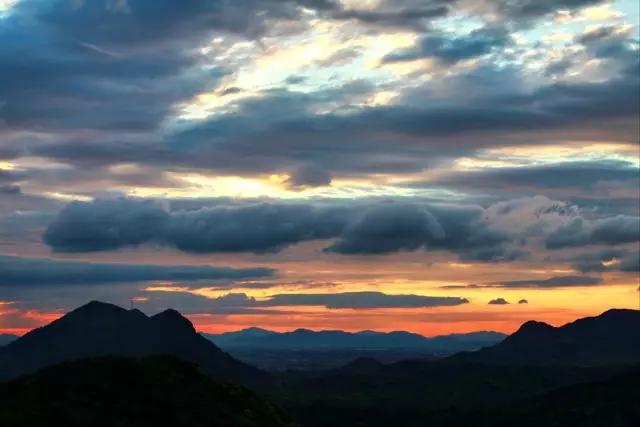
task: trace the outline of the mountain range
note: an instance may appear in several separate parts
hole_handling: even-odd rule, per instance
[[[589,366],[623,364],[632,364],[640,362],[640,311],[625,309],[611,309],[598,316],[582,318],[557,328],[543,322],[529,321],[525,323],[514,333],[498,344],[473,352],[461,353],[451,357],[457,361],[503,364],[538,365],[548,365],[552,364]]]
[[[349,332],[337,330],[330,330],[314,331],[306,329],[297,329],[293,331],[280,333],[259,328],[247,328],[239,331],[204,335],[223,349],[227,350],[243,348],[277,350],[354,350],[359,349],[378,350],[393,349],[412,350],[437,355],[451,354],[459,351],[472,350],[496,344],[504,339],[506,335],[496,332],[476,332],[465,334],[455,334],[439,336],[430,338],[417,334],[404,331],[397,331],[385,333],[373,331]]]
[[[66,425],[205,425],[270,426],[291,425],[277,407],[283,408],[297,424],[306,427],[373,427],[429,425],[442,427],[527,425],[619,427],[636,426],[640,421],[636,381],[640,367],[640,311],[615,309],[559,327],[528,321],[518,331],[494,345],[474,351],[433,359],[418,359],[387,363],[364,357],[335,369],[289,371],[271,375],[234,358],[195,330],[190,322],[173,309],[149,317],[138,310],[130,310],[94,301],[41,328],[35,330],[0,348],[0,380],[15,379],[0,386],[0,424],[5,425],[47,425],[48,420],[64,421]],[[310,358],[323,354],[326,345],[346,346],[345,340],[391,346],[414,345],[429,339],[412,334],[364,332],[360,333],[295,331],[283,334],[253,328],[240,334],[225,334],[223,339],[251,342],[274,339],[277,345],[303,345]],[[240,386],[229,385],[227,381],[244,385],[264,395],[270,403]],[[171,418],[176,411],[184,411],[184,419]],[[103,418],[106,424],[88,422]]]
[[[190,321],[174,310],[167,310],[150,317],[136,309],[127,310],[115,305],[93,301],[79,308],[43,327],[33,330],[22,337],[0,348],[0,381],[17,377],[60,362],[100,356],[121,356],[140,357],[160,354],[173,356],[198,365],[203,372],[213,378],[232,381],[242,384],[259,387],[269,382],[269,376],[260,370],[235,359],[196,332]]]

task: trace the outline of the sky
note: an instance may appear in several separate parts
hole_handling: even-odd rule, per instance
[[[408,330],[429,336],[481,330],[512,332],[530,318],[558,325],[612,308],[638,308],[640,231],[639,70],[638,2],[629,0],[157,0],[0,0],[0,333],[24,334],[93,299],[155,313],[171,306],[189,317],[200,331],[219,332],[255,326],[281,331],[296,329]]]

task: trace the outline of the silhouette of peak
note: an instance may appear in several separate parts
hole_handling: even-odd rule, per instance
[[[138,317],[147,318],[144,314],[140,312],[134,313],[116,305],[98,301],[92,301],[68,313],[59,320],[66,322],[72,322],[74,323],[79,321],[96,320],[103,320],[121,318]]]
[[[169,328],[173,331],[184,329],[195,333],[195,329],[192,323],[175,309],[168,309],[151,317],[152,321],[157,324],[161,324],[165,328]]]
[[[627,319],[640,318],[640,310],[628,309],[623,309],[613,308],[615,309],[610,309],[606,311],[597,317],[606,318],[616,318]]]
[[[124,313],[128,311],[116,305],[99,301],[94,300],[84,305],[79,307],[68,314],[77,313],[88,314],[92,314],[117,313]]]
[[[115,355],[134,357],[154,355],[171,355],[199,365],[205,373],[216,378],[239,381],[245,384],[266,384],[270,379],[262,372],[235,359],[223,352],[215,345],[197,334],[191,322],[174,309],[168,309],[150,318],[138,310],[128,310],[115,305],[96,301],[92,301],[45,326],[34,330],[4,347],[0,353],[0,382],[58,363],[68,360]]]
[[[513,335],[519,334],[530,333],[544,333],[555,329],[555,327],[544,322],[535,321],[531,320],[532,321],[528,321],[521,325],[517,332]]]

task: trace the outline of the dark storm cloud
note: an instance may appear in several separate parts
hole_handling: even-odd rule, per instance
[[[114,249],[127,246],[134,246],[153,241],[172,246],[187,252],[203,253],[226,252],[253,252],[260,253],[277,251],[289,245],[307,240],[330,238],[339,234],[347,220],[348,208],[317,208],[309,205],[263,204],[232,207],[222,206],[186,211],[167,212],[160,204],[150,201],[127,199],[115,199],[90,202],[74,202],[66,206],[49,226],[43,236],[45,242],[57,251],[66,252],[84,252]]]
[[[313,107],[337,95],[327,93],[311,95],[284,91],[266,93],[261,97],[239,102],[234,112],[216,116],[174,133],[167,138],[170,147],[182,147],[177,157],[192,155],[194,159],[185,161],[195,165],[206,160],[209,166],[219,170],[228,168],[243,171],[287,170],[292,161],[310,163],[326,169],[332,175],[342,172],[351,173],[411,172],[421,170],[440,159],[465,154],[488,145],[513,143],[513,139],[506,140],[499,135],[508,133],[584,131],[608,129],[606,122],[612,119],[619,120],[620,126],[610,132],[619,132],[629,138],[637,131],[638,104],[636,95],[639,88],[637,78],[627,78],[596,83],[556,83],[528,92],[506,89],[496,91],[493,80],[486,81],[490,70],[476,70],[476,74],[448,83],[462,85],[465,92],[478,94],[470,99],[460,100],[453,99],[439,100],[437,93],[426,90],[419,99],[408,92],[393,105],[363,108],[348,113],[316,115]],[[425,97],[438,100],[428,107],[418,100]],[[461,138],[460,144],[449,144],[449,137]]]
[[[584,253],[574,256],[569,259],[572,263],[573,268],[584,273],[591,272],[622,271],[623,272],[636,272],[640,271],[640,253],[636,251],[618,248],[610,248],[601,251]]]
[[[264,300],[257,300],[244,294],[230,294],[213,300],[213,305],[232,307],[269,307],[292,306],[323,306],[329,309],[362,309],[385,308],[418,308],[461,305],[469,302],[466,298],[454,297],[442,297],[411,295],[396,295],[377,292],[344,292],[346,293],[323,294],[279,294],[273,295]]]
[[[85,252],[114,249],[152,242],[172,246],[186,252],[204,253],[227,252],[276,252],[290,245],[305,241],[337,238],[325,251],[344,254],[381,254],[422,249],[451,251],[463,258],[487,261],[514,259],[513,252],[503,247],[512,240],[508,233],[494,228],[484,217],[484,210],[477,206],[429,205],[398,203],[345,204],[335,203],[328,206],[276,203],[247,204],[236,206],[214,206],[191,210],[169,211],[153,201],[129,199],[115,199],[90,202],[73,202],[62,209],[43,234],[44,241],[58,252]]]
[[[450,188],[479,189],[511,189],[525,187],[538,190],[551,189],[590,189],[600,183],[611,181],[627,182],[630,188],[637,188],[640,183],[640,172],[636,166],[628,162],[622,161],[584,161],[580,162],[569,162],[553,164],[515,167],[504,167],[468,172],[458,172],[454,175],[440,178],[435,182],[414,183],[410,186],[444,186]]]
[[[178,102],[216,85],[225,70],[197,67],[203,58],[195,49],[215,32],[236,34],[243,37],[256,38],[266,33],[270,20],[297,20],[301,12],[300,6],[324,9],[332,3],[323,1],[287,0],[246,0],[229,2],[221,0],[187,0],[177,3],[170,0],[132,0],[121,2],[106,0],[79,1],[55,0],[19,1],[3,20],[0,29],[0,116],[5,127],[22,128],[127,130],[150,130],[156,128]]]
[[[618,215],[614,217],[597,219],[592,221],[588,221],[581,217],[576,217],[566,224],[560,227],[547,237],[545,242],[548,249],[557,249],[566,247],[594,245],[612,245],[636,242],[640,241],[640,217],[636,216],[622,215]]]
[[[394,0],[384,0],[371,9],[354,9],[344,8],[334,11],[331,15],[332,18],[340,20],[353,20],[362,23],[382,27],[408,28],[413,30],[420,31],[428,29],[431,20],[444,17],[448,15],[450,11],[449,5],[456,2],[452,0],[430,0],[426,1],[404,0],[400,1]]]
[[[158,238],[163,231],[169,216],[158,204],[150,201],[135,201],[123,198],[115,200],[98,200],[92,203],[73,202],[65,207],[48,227],[43,237],[44,241],[58,252],[87,252],[114,249],[126,246],[135,246]]]
[[[483,217],[484,212],[481,208],[472,206],[424,206],[409,204],[388,204],[378,206],[365,211],[345,228],[344,232],[339,237],[326,251],[347,254],[381,254],[419,249],[446,250],[453,251],[465,257],[483,260],[497,260],[505,253],[501,245],[511,240],[506,233],[493,228]],[[489,249],[493,253],[491,257],[481,256],[475,257],[473,252],[482,249]]]
[[[383,58],[383,62],[389,63],[394,62],[410,61],[423,58],[435,58],[446,64],[453,64],[457,62],[485,55],[491,53],[495,48],[504,47],[509,43],[510,37],[503,29],[488,28],[484,28],[473,31],[467,35],[460,37],[449,37],[437,35],[427,35],[422,37],[415,46],[390,53]]]
[[[276,252],[289,245],[303,241],[330,238],[338,234],[344,226],[346,213],[346,209],[316,208],[311,206],[297,205],[260,204],[246,207],[230,208],[226,207],[203,209],[197,211],[173,213],[166,227],[165,240],[179,249],[188,252],[253,252],[257,253]]]
[[[311,187],[326,186],[331,184],[332,178],[328,171],[326,169],[313,165],[303,165],[293,170],[287,183],[293,187]]]
[[[257,268],[237,269],[221,267],[201,266],[104,264],[84,262],[60,261],[49,259],[24,258],[9,256],[0,256],[0,286],[15,286],[83,285],[95,283],[140,282],[163,280],[190,281],[228,279],[242,279],[262,277],[272,275],[274,271],[267,268]]]
[[[560,276],[556,277],[552,277],[547,279],[537,279],[499,282],[495,285],[506,288],[552,288],[561,287],[584,286],[592,286],[602,284],[603,280],[597,277],[579,276]]]
[[[352,175],[374,173],[414,173],[450,158],[469,154],[488,145],[514,144],[514,140],[503,135],[549,132],[569,133],[606,130],[613,139],[631,139],[638,129],[638,78],[633,76],[590,84],[553,84],[528,92],[522,92],[522,85],[517,70],[498,71],[492,67],[484,67],[399,95],[398,102],[390,106],[366,107],[338,113],[315,114],[318,108],[328,102],[349,103],[349,97],[375,93],[373,85],[353,85],[309,94],[282,90],[271,90],[237,102],[233,111],[214,115],[202,121],[186,123],[160,141],[128,141],[115,138],[87,140],[71,139],[30,145],[30,153],[74,165],[63,177],[67,182],[90,183],[83,172],[124,162],[134,163],[156,170],[195,170],[234,175],[290,172],[300,165],[311,165],[325,175],[321,181],[344,174]],[[440,98],[437,86],[458,87],[461,94],[474,94],[470,99]],[[109,182],[126,182],[125,178],[112,175]],[[434,99],[432,106],[424,106],[424,98]],[[459,139],[458,145],[448,143],[453,136]],[[613,129],[608,122],[615,119],[618,125]],[[549,141],[548,137],[534,139],[543,143]]]
[[[186,21],[191,21],[187,5],[184,9],[185,16],[168,13],[169,2],[135,2],[129,12],[108,9],[104,1],[79,2],[75,8],[71,2],[58,0],[19,1],[0,27],[0,90],[3,107],[0,111],[0,118],[8,128],[20,128],[137,130],[154,128],[168,113],[175,102],[191,95],[217,79],[219,71],[199,72],[186,72],[196,61],[196,57],[181,44],[169,41],[191,28],[194,36],[202,35],[197,26],[189,27]],[[154,15],[159,20],[145,19]]]
[[[506,305],[510,304],[508,301],[503,298],[495,298],[497,299],[493,299],[488,302],[489,305]]]

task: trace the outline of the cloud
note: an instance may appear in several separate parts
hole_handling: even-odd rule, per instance
[[[505,233],[492,228],[490,224],[483,219],[483,209],[473,206],[436,205],[424,206],[413,204],[391,203],[370,208],[364,212],[345,228],[344,232],[339,237],[326,251],[347,254],[382,254],[403,251],[412,251],[417,249],[448,250],[456,252],[469,258],[480,259],[498,259],[505,253],[501,245],[509,240],[509,236]],[[482,249],[492,251],[491,257],[481,256]]]
[[[18,2],[3,20],[0,30],[0,88],[3,104],[0,113],[4,126],[11,128],[80,129],[108,130],[112,132],[152,130],[160,126],[162,121],[173,112],[175,105],[215,86],[226,71],[206,63],[207,58],[197,48],[217,34],[229,34],[251,40],[265,36],[276,21],[293,22],[302,19],[302,7],[324,9],[332,3],[328,1],[284,0],[203,1],[199,0],[183,0],[178,8],[171,0],[138,0],[127,3],[102,0],[72,2],[67,0],[33,0]]]
[[[136,246],[159,237],[162,232],[169,215],[160,205],[151,201],[126,199],[122,198],[115,200],[97,200],[91,203],[83,202],[73,202],[64,207],[53,222],[48,227],[43,236],[45,242],[59,252],[88,252],[115,249],[126,246]]]
[[[345,221],[343,209],[324,209],[306,205],[262,204],[234,207],[212,207],[186,211],[168,212],[159,204],[151,201],[119,198],[112,200],[99,200],[92,202],[74,202],[66,206],[49,226],[44,234],[44,241],[58,252],[83,252],[113,249],[129,246],[134,246],[153,241],[175,247],[186,252],[203,253],[226,252],[253,252],[260,253],[277,251],[286,246],[303,241],[333,237],[338,234]]]
[[[600,184],[610,181],[623,182],[628,183],[630,188],[636,188],[640,184],[640,180],[638,167],[627,161],[592,161],[568,162],[540,165],[530,165],[514,167],[504,167],[465,172],[461,171],[439,178],[437,182],[429,182],[409,184],[415,186],[431,186],[435,185],[448,188],[471,189],[483,189],[487,190],[502,189],[509,191],[527,189],[534,191],[548,191],[552,189],[566,189],[568,194],[575,194],[575,189],[594,189]]]
[[[295,188],[300,187],[313,187],[326,186],[331,184],[332,178],[330,174],[326,169],[312,165],[304,165],[293,170],[287,182],[290,185]]]
[[[574,218],[565,225],[560,227],[547,237],[546,242],[546,247],[550,249],[556,249],[575,246],[600,245],[613,245],[640,241],[640,217],[636,216],[622,215],[618,215],[614,217],[591,220],[587,220],[581,217]]]
[[[508,301],[503,298],[495,298],[497,299],[493,299],[488,302],[489,305],[506,305],[510,304]]]
[[[518,304],[528,304],[528,300],[526,299],[520,299],[518,302]]]
[[[595,5],[603,2],[605,0],[485,0],[480,2],[487,12],[491,12],[508,21],[515,22],[528,22],[561,10],[575,10],[583,7]]]
[[[64,207],[50,223],[43,234],[44,242],[57,252],[94,252],[150,244],[173,247],[188,253],[222,253],[251,252],[256,254],[273,253],[301,242],[330,239],[323,252],[347,255],[379,255],[418,250],[451,252],[462,260],[483,261],[511,261],[529,259],[533,243],[543,240],[551,248],[599,242],[612,245],[635,241],[630,233],[638,219],[620,216],[585,220],[576,206],[542,197],[532,197],[496,203],[486,208],[471,204],[452,204],[398,201],[363,200],[359,202],[334,201],[295,203],[278,202],[264,203],[219,201],[210,206],[175,202],[174,210],[169,208],[170,203],[131,198],[99,199],[89,202],[73,202]]]
[[[349,205],[319,206],[296,204],[252,204],[237,206],[221,206],[169,212],[156,202],[131,199],[114,199],[89,202],[73,202],[66,206],[51,223],[43,235],[44,241],[56,251],[67,252],[85,252],[107,250],[153,242],[173,246],[183,251],[199,253],[230,252],[273,252],[302,241],[338,238],[326,251],[344,254],[380,254],[421,249],[450,250],[470,258],[499,259],[505,252],[497,247],[508,241],[506,233],[495,230],[483,218],[484,209],[474,206],[435,205],[429,206],[399,203],[379,203],[369,206]],[[481,251],[490,251],[491,256],[479,256]]]
[[[503,29],[491,28],[482,28],[471,32],[467,35],[460,37],[449,37],[429,34],[421,38],[415,46],[390,53],[385,56],[382,61],[386,63],[409,61],[424,58],[435,58],[448,65],[454,64],[461,61],[478,57],[491,53],[495,48],[504,47],[509,43],[510,37]]]
[[[466,299],[458,297],[440,297],[413,295],[397,295],[378,292],[346,292],[344,293],[322,294],[278,294],[270,296],[263,300],[257,300],[244,294],[230,294],[215,299],[211,303],[216,306],[233,307],[270,307],[293,306],[323,306],[329,309],[362,309],[385,308],[418,308],[461,305],[470,302]]]
[[[2,280],[1,286],[25,286],[82,285],[125,282],[143,282],[163,280],[172,281],[189,281],[231,279],[243,279],[264,277],[274,275],[274,270],[266,268],[254,268],[238,269],[223,267],[201,266],[116,264],[63,261],[49,259],[25,258],[1,255],[0,260],[0,276]]]
[[[572,267],[577,270],[584,273],[589,272],[602,272],[611,271],[634,272],[640,271],[640,253],[637,251],[632,251],[621,248],[608,248],[600,251],[584,253],[568,258],[572,263]]]
[[[603,280],[599,277],[579,276],[558,276],[545,279],[535,279],[511,281],[505,281],[497,283],[497,286],[505,288],[551,288],[562,287],[585,286],[592,286],[602,284]]]

